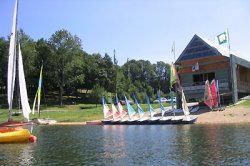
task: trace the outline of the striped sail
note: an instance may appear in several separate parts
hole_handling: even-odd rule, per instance
[[[123,96],[125,97],[125,101],[128,112],[129,118],[131,121],[132,117],[137,113],[135,111],[128,101],[126,97],[127,96]]]
[[[108,106],[105,100],[104,96],[102,96],[103,110],[104,115],[104,119],[108,118],[108,117],[112,116],[112,114],[109,107]]]
[[[119,114],[120,112],[120,118],[123,119],[123,118],[127,113],[124,109],[119,100],[117,94],[116,96],[116,101],[118,108]]]
[[[18,61],[18,71],[20,91],[21,102],[22,108],[23,116],[27,122],[28,120],[29,122],[29,115],[31,112],[31,110],[28,102],[28,98],[26,84],[24,73],[23,64],[22,56],[21,52],[20,43],[19,45],[19,49],[18,49],[19,51],[18,56],[19,54]]]
[[[213,101],[213,105],[214,107],[218,107],[218,101],[217,92],[217,88],[215,79],[213,79],[211,83],[211,93]]]
[[[211,110],[213,105],[213,100],[211,92],[210,85],[208,80],[206,80],[205,85],[204,98],[204,102]]]
[[[43,65],[41,67],[40,74],[39,78],[38,87],[35,97],[32,110],[32,114],[34,114],[34,113],[36,102],[37,99],[37,108],[39,113],[40,111],[40,107],[41,93],[42,83],[42,79]]]
[[[120,114],[114,104],[112,98],[111,101],[111,105],[113,120],[114,120],[118,119],[120,116]]]
[[[135,95],[133,95],[136,106],[139,114],[139,117],[141,120],[144,115],[144,111],[139,104],[137,100]]]
[[[37,103],[39,104],[37,104],[38,110],[39,113],[40,111],[40,107],[41,93],[42,81],[42,77],[43,65],[42,65],[40,73],[39,82],[39,84],[37,94],[37,101],[38,99]]]

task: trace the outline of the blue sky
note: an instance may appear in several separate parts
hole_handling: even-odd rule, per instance
[[[23,29],[30,37],[36,40],[40,38],[48,38],[59,29],[66,29],[74,35],[76,35],[82,39],[83,49],[89,53],[99,53],[103,55],[107,52],[111,57],[115,48],[119,66],[127,62],[127,58],[139,60],[139,59],[148,60],[155,64],[158,61],[163,61],[167,63],[174,61],[174,57],[171,52],[171,48],[174,40],[176,45],[176,59],[184,49],[195,33],[208,39],[212,40],[219,34],[228,28],[230,35],[230,39],[231,49],[245,59],[250,60],[250,0],[151,0],[19,0],[19,6],[18,27]],[[14,0],[0,0],[0,36],[6,37],[10,34],[11,28],[14,5]]]

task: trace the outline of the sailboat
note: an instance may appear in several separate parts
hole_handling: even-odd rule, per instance
[[[26,142],[27,141],[31,140],[33,143],[36,139],[36,136],[31,135],[30,131],[23,128],[27,128],[31,130],[30,128],[33,124],[29,122],[29,115],[31,112],[30,106],[29,106],[25,79],[23,65],[21,49],[20,44],[17,39],[17,16],[18,4],[18,0],[16,0],[15,3],[13,19],[12,30],[10,38],[9,55],[8,60],[8,64],[7,93],[9,109],[8,118],[8,122],[1,124],[0,125],[1,129],[0,130],[0,143]],[[13,98],[14,94],[15,84],[16,73],[18,74],[18,79],[20,94],[22,111],[24,120],[26,122],[15,122],[12,117],[13,113],[12,109],[13,107]],[[16,50],[17,44],[18,46],[18,50]],[[15,71],[18,69],[18,72]],[[18,56],[17,54],[18,51]],[[17,60],[18,57],[18,62]]]
[[[213,103],[213,99],[210,86],[209,80],[206,80],[205,85],[204,98],[204,102],[212,111]]]
[[[158,98],[161,112],[161,118],[159,120],[159,124],[170,124],[171,122],[171,117],[167,116],[164,116],[165,112],[166,112],[161,100],[160,91],[160,89],[157,93]]]
[[[185,97],[183,89],[182,90],[182,107],[184,114],[184,118],[182,120],[182,124],[189,124],[193,123],[197,120],[198,116],[192,115],[191,117],[190,113]]]
[[[125,110],[120,102],[120,99],[119,101],[118,97],[116,93],[116,101],[118,108],[118,110],[120,114],[120,119],[123,120],[123,119],[127,114],[126,110]]]
[[[40,125],[45,125],[54,124],[58,121],[52,119],[44,118],[40,118],[40,112],[41,114],[40,105],[41,94],[42,82],[42,78],[43,64],[41,67],[39,81],[38,85],[38,89],[36,93],[33,105],[32,113],[34,116],[35,110],[35,106],[37,101],[37,106],[38,118],[33,119],[33,122]]]
[[[120,120],[120,113],[115,106],[111,97],[111,103],[112,117],[113,118],[111,122],[111,124],[118,124]]]
[[[215,79],[213,79],[210,86],[213,103],[213,108],[217,110],[218,110],[218,101],[217,90],[218,92],[217,88],[216,84],[217,84]]]
[[[149,116],[148,123],[151,124],[157,124],[159,120],[159,117],[154,117],[154,116],[156,113],[152,106],[151,106],[149,98],[147,95],[148,94],[145,94],[148,107],[150,114],[150,118]]]
[[[199,116],[192,115],[191,117],[190,113],[186,100],[185,96],[184,91],[180,83],[176,69],[174,64],[172,64],[171,67],[171,86],[175,83],[177,82],[180,89],[181,89],[182,97],[182,109],[179,109],[178,112],[180,111],[184,113],[184,116],[176,116],[175,113],[176,112],[174,109],[174,116],[171,120],[171,123],[174,124],[190,124],[195,122],[198,117]]]
[[[174,84],[177,83],[180,87],[180,83],[176,69],[174,64],[172,62],[170,70],[170,92],[171,102],[172,110],[171,112],[173,113],[173,117],[171,119],[171,123],[173,124],[177,124],[181,122],[183,117],[181,116],[176,116],[176,113],[181,111],[182,113],[182,110],[178,109],[176,109],[174,108],[173,95],[172,89]]]
[[[103,124],[111,124],[112,120],[112,119],[109,118],[112,116],[112,113],[110,109],[107,104],[104,96],[102,96],[102,101],[103,109],[104,119],[102,121]]]
[[[10,38],[9,53],[8,61],[7,90],[7,96],[9,108],[8,117],[8,122],[0,125],[1,126],[8,126],[12,125],[13,126],[32,125],[32,123],[29,123],[29,115],[31,112],[31,110],[28,102],[28,98],[26,84],[24,73],[22,57],[21,48],[19,41],[18,43],[17,34],[17,16],[18,4],[18,0],[16,0],[15,3],[13,19],[12,25],[12,29]],[[12,111],[13,105],[13,99],[15,86],[15,82],[16,74],[18,77],[19,91],[20,95],[22,111],[24,122],[17,122],[13,121],[13,109]],[[18,69],[18,72],[15,71]],[[17,48],[18,45],[18,50]]]
[[[139,119],[140,118],[135,117],[136,113],[134,109],[130,104],[126,96],[124,96],[127,109],[129,118],[127,121],[123,121],[122,125],[123,124],[131,124],[129,125],[133,124],[137,124],[137,123]]]
[[[139,116],[138,124],[148,124],[148,120],[149,118],[148,117],[144,117],[145,113],[144,111],[139,104],[135,95],[134,96],[133,95],[134,99],[137,109]]]

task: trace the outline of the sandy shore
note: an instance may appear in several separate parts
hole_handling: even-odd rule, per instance
[[[198,124],[203,124],[210,123],[208,124],[225,123],[249,123],[250,125],[250,109],[248,108],[241,107],[237,106],[233,106],[225,108],[225,110],[221,111],[214,111],[204,110],[199,111],[200,113],[198,114],[199,116],[196,122]]]

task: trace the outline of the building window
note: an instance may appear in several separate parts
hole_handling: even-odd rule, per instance
[[[208,80],[211,82],[215,77],[215,73],[213,72],[209,72],[211,73],[207,73],[195,74],[193,76],[193,84],[196,85],[203,85],[207,79]]]

